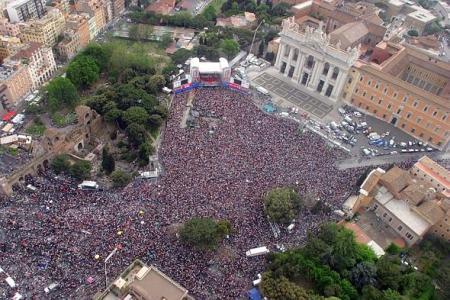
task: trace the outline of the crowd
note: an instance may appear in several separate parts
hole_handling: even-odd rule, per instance
[[[339,209],[363,173],[363,169],[340,171],[334,167],[334,162],[345,156],[343,152],[329,146],[315,134],[299,131],[297,123],[265,114],[251,102],[251,96],[227,90],[214,88],[194,91],[193,109],[199,113],[197,129],[186,128],[181,124],[189,94],[181,94],[174,97],[158,156],[164,169],[163,175],[155,182],[135,181],[120,192],[106,191],[80,191],[72,180],[54,176],[49,172],[29,180],[38,190],[34,192],[24,189],[16,190],[14,196],[0,201],[0,226],[5,232],[5,240],[0,242],[0,264],[17,282],[21,292],[31,299],[86,299],[104,288],[104,259],[116,246],[120,249],[110,260],[107,267],[110,279],[115,277],[136,258],[155,265],[187,289],[198,299],[234,299],[243,297],[257,273],[264,269],[264,257],[247,258],[244,253],[251,248],[265,245],[274,250],[275,243],[294,245],[303,243],[308,231],[314,231],[320,223],[332,217],[327,213],[314,214],[304,209],[297,218],[294,232],[275,239],[263,211],[261,194],[275,187],[292,186],[301,194],[309,193],[327,202],[332,209]],[[215,252],[197,252],[179,242],[175,233],[180,224],[193,216],[203,216],[229,220],[233,226],[233,232]],[[54,292],[44,296],[44,287],[56,281],[60,285]]]

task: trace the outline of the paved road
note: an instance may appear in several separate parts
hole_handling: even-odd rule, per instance
[[[435,160],[446,160],[450,159],[450,152],[435,152],[433,153],[410,153],[412,154],[405,153],[401,154],[391,155],[380,157],[375,157],[368,159],[367,158],[355,157],[343,160],[337,161],[336,164],[337,168],[341,170],[359,167],[371,166],[375,166],[383,164],[396,163],[409,160],[417,160],[423,156],[426,155]]]

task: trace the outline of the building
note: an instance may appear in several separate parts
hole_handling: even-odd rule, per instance
[[[433,10],[437,15],[440,20],[441,25],[444,27],[450,25],[450,4],[444,1],[437,1],[436,5],[432,8]]]
[[[70,5],[69,0],[52,0],[50,4],[50,6],[51,6],[57,9],[66,17],[70,14]]]
[[[153,266],[148,266],[139,260],[136,260],[101,294],[95,297],[96,300],[114,300],[125,299],[134,300],[132,299],[147,300],[163,299],[172,300],[183,300],[194,299],[188,295],[188,291],[159,270]]]
[[[46,47],[41,44],[35,42],[31,42],[26,45],[19,51],[15,55],[11,57],[11,61],[18,61],[27,67],[28,71],[30,75],[33,89],[37,89],[50,79],[56,70],[56,65],[53,54],[51,48]]]
[[[423,51],[408,44],[401,45],[389,42],[381,42],[373,50],[372,54],[363,60],[358,60],[350,72],[351,76],[347,81],[343,94],[344,100],[364,111],[399,128],[415,137],[440,149],[447,149],[450,138],[450,124],[448,117],[450,110],[450,63],[443,61],[437,56],[430,55]]]
[[[123,14],[125,10],[125,1],[123,0],[111,0],[112,6],[112,12],[113,18],[115,18]]]
[[[9,110],[13,109],[32,89],[31,77],[30,76],[27,67],[23,65],[18,62],[11,62],[6,64],[0,65],[0,101],[3,107]]]
[[[21,35],[20,35],[23,42],[35,42],[40,43],[48,47],[52,47],[57,43],[58,37],[62,32],[64,28],[65,24],[65,19],[63,14],[57,9],[51,8],[46,16],[41,19],[37,20],[33,20],[24,24],[20,24]]]
[[[157,0],[153,2],[146,8],[146,11],[150,11],[159,14],[166,15],[170,14],[173,9],[174,9],[176,2],[176,0]]]
[[[72,29],[67,29],[64,33],[63,35],[64,37],[62,41],[56,46],[56,49],[60,57],[61,58],[65,60],[69,60],[74,57],[77,53],[83,49],[84,47],[81,46],[81,41],[80,36],[78,32]]]
[[[5,36],[0,36],[0,62],[1,62],[6,58],[10,56],[15,54],[18,48],[19,48],[23,45],[22,44],[19,38],[15,37]]]
[[[426,155],[420,159],[414,165],[410,170],[410,174],[415,178],[428,184],[444,195],[445,197],[450,198],[450,172],[446,169],[428,157]]]
[[[76,11],[89,14],[89,16],[94,18],[96,29],[93,33],[95,38],[98,33],[102,31],[106,25],[108,14],[108,12],[105,12],[105,7],[107,10],[107,6],[102,1],[94,0],[80,0],[75,3]],[[92,35],[90,39],[93,39]]]
[[[10,2],[6,4],[6,9],[10,22],[24,22],[34,18],[34,19],[38,19],[42,18],[45,14],[46,10],[45,5],[45,0],[15,0]]]
[[[89,22],[89,17],[85,15],[77,14],[70,14],[66,20],[66,27],[73,30],[79,34],[81,47],[86,47],[91,39],[90,37]]]
[[[358,196],[351,197],[351,201],[347,201],[343,208],[347,212],[355,212],[364,208],[369,209],[367,213],[374,212],[381,221],[389,226],[410,246],[418,242],[428,233],[433,234],[450,241],[450,224],[449,220],[450,212],[450,190],[449,171],[426,156],[418,161],[409,171],[394,167],[387,171],[378,168],[369,173],[362,185]]]
[[[18,37],[20,33],[20,29],[18,24],[11,23],[5,18],[0,18],[0,34],[3,35],[14,37]]]
[[[322,29],[323,25],[321,23],[319,28],[315,29],[308,26],[302,27],[291,17],[283,21],[283,26],[280,36],[281,36],[280,45],[276,60],[275,67],[281,74],[300,86],[314,93],[327,97],[333,101],[337,101],[347,80],[347,76],[350,69],[359,56],[359,47],[343,49],[338,41],[336,44],[331,43],[330,38]]]

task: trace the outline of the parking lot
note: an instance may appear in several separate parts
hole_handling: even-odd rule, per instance
[[[307,94],[292,85],[285,82],[265,72],[261,74],[251,81],[253,83],[263,87],[271,93],[288,101],[299,107],[309,113],[319,118],[324,118],[334,107],[330,104],[326,103]]]

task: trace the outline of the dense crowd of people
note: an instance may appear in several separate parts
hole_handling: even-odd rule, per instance
[[[247,258],[245,252],[254,247],[267,246],[274,251],[276,242],[287,246],[298,245],[304,242],[308,231],[313,231],[323,222],[332,218],[329,213],[312,213],[306,209],[300,212],[293,232],[275,238],[263,211],[262,194],[273,188],[283,186],[293,186],[301,195],[308,193],[327,202],[331,210],[340,208],[365,170],[359,169],[340,171],[334,167],[334,162],[345,156],[343,152],[328,145],[315,134],[300,131],[297,123],[265,114],[252,103],[251,96],[223,89],[210,88],[193,91],[194,96],[193,109],[199,113],[196,128],[185,128],[182,123],[189,94],[175,95],[158,155],[164,171],[157,181],[136,180],[121,191],[80,191],[73,180],[52,175],[50,171],[30,181],[38,190],[33,192],[24,188],[17,190],[13,196],[0,202],[0,227],[5,233],[4,241],[0,241],[0,265],[17,281],[20,292],[31,299],[86,299],[104,288],[104,258],[117,246],[119,250],[109,261],[107,267],[110,279],[115,277],[136,258],[154,265],[185,287],[197,299],[236,299],[244,296],[256,274],[264,270],[264,257]],[[175,233],[180,224],[196,215],[230,220],[234,231],[216,251],[200,252],[181,244]],[[44,298],[44,287],[56,281],[60,286]]]

